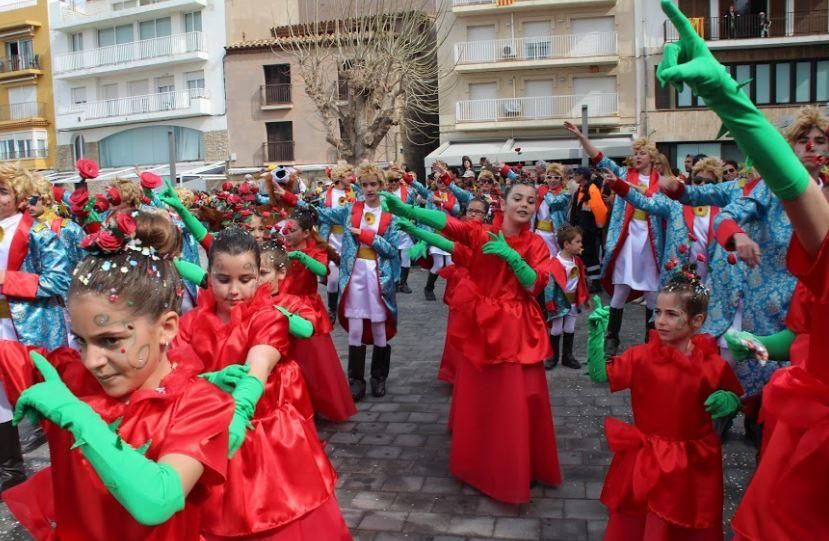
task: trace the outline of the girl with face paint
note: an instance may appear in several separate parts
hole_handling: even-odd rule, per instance
[[[87,539],[91,540],[200,539],[201,499],[205,489],[223,481],[227,470],[228,428],[234,411],[232,398],[197,375],[199,366],[192,363],[193,353],[185,349],[173,351],[168,347],[178,331],[181,284],[169,253],[154,251],[177,233],[166,221],[146,221],[139,212],[135,218],[122,212],[110,218],[111,224],[83,243],[94,251],[77,266],[70,286],[68,309],[80,352],[67,348],[30,353],[22,344],[4,342],[0,347],[0,376],[16,407],[15,420],[31,414],[45,419],[52,466],[33,476],[28,482],[2,494],[10,509],[36,538]],[[166,223],[166,231],[155,228]]]

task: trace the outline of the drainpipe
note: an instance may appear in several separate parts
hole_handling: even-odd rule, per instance
[[[634,60],[636,79],[636,123],[637,132],[641,124],[642,130],[641,135],[647,135],[647,115],[644,110],[643,103],[643,86],[645,87],[644,92],[647,93],[647,82],[642,74],[643,70],[647,73],[646,66],[647,56],[642,54],[644,47],[642,36],[642,31],[645,24],[644,18],[640,16],[641,7],[640,2],[645,0],[633,0],[634,24]],[[641,56],[643,62],[639,62]]]

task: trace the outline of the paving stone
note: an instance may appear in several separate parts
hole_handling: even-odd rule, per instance
[[[491,537],[494,529],[495,519],[490,517],[452,517],[449,527],[449,533],[471,536],[480,536]]]
[[[494,537],[499,538],[515,540],[534,540],[539,538],[541,527],[539,519],[521,518],[507,518],[505,517],[496,519]]]
[[[366,513],[359,525],[359,528],[365,530],[371,530],[388,532],[393,531],[402,531],[403,525],[407,515],[408,514],[403,512],[371,511]]]

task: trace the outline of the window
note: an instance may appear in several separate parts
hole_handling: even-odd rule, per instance
[[[82,31],[77,33],[74,33],[69,36],[70,40],[70,51],[75,52],[82,51],[84,47],[83,46],[83,35]]]
[[[185,73],[186,86],[191,98],[206,97],[205,90],[205,86],[204,71],[196,71],[194,72],[189,72]]]
[[[5,133],[0,136],[0,160],[15,160],[42,157],[47,157],[47,136],[45,132],[41,131],[29,131],[31,132]]]
[[[77,87],[70,90],[71,99],[71,103],[75,105],[83,104],[87,102],[86,91],[86,87]]]
[[[754,79],[755,91],[755,103],[759,105],[771,103],[771,68],[770,64],[759,64],[755,66],[755,75]]]
[[[8,65],[4,66],[4,71],[13,71],[25,69],[37,68],[37,57],[33,54],[32,39],[21,39],[23,40],[6,41],[5,46]]]
[[[472,63],[491,62],[497,59],[509,59],[514,58],[516,54],[515,47],[511,43],[504,44],[496,51],[494,46],[494,41],[496,37],[496,30],[495,25],[467,26],[467,43],[459,44],[458,59],[459,63]]]
[[[73,161],[77,163],[77,160],[82,159],[85,155],[85,141],[83,135],[78,135],[73,138]]]
[[[112,28],[107,28],[97,30],[98,47],[104,47],[132,42],[134,39],[133,24],[129,24],[127,25],[122,25]]]
[[[294,161],[294,148],[292,122],[266,122],[267,140],[265,147],[265,161],[270,162],[290,162]]]
[[[27,85],[29,86],[13,87],[9,88],[8,95],[10,114],[10,120],[19,119],[30,118],[38,116],[37,90],[35,85]]]
[[[747,83],[741,89],[746,95],[750,97],[752,84],[751,79],[751,65],[742,64],[734,67],[733,74],[734,77],[738,83]]]
[[[204,144],[202,132],[194,129],[176,126],[160,125],[128,129],[103,138],[98,142],[99,162],[102,167],[130,167],[134,165],[141,165],[165,163],[170,163],[170,151],[167,132],[169,128],[173,128],[176,145],[176,153],[175,158],[176,162],[199,161],[204,160]]]
[[[796,62],[795,79],[795,101],[799,103],[810,102],[811,73],[811,62]]]
[[[170,36],[172,32],[171,17],[166,17],[153,20],[140,22],[139,25],[139,39],[143,40],[161,37]]]
[[[816,94],[815,101],[822,102],[829,101],[829,60],[817,62],[816,69]]]
[[[775,103],[789,103],[791,100],[790,90],[791,82],[791,73],[790,64],[787,63],[783,64],[775,64]]]
[[[189,33],[190,32],[202,32],[202,20],[201,13],[199,10],[198,12],[186,13],[184,18],[185,24],[185,32]]]
[[[527,59],[536,59],[549,58],[551,53],[551,21],[536,21],[524,22],[523,27],[524,45],[525,49],[524,54]]]

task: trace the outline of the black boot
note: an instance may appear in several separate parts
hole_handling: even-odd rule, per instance
[[[621,327],[623,313],[623,309],[617,309],[611,307],[609,311],[609,318],[607,330],[605,338],[605,356],[610,357],[615,356],[618,352],[620,343],[619,334]]]
[[[562,365],[569,368],[578,369],[582,367],[581,363],[574,357],[573,352],[574,333],[564,333],[562,360]]]
[[[338,292],[328,292],[328,312],[332,325],[334,325],[337,319],[338,301]]]
[[[350,389],[354,402],[361,400],[365,395],[366,386],[364,374],[365,368],[366,346],[349,346],[348,361],[348,376]]]
[[[11,421],[0,424],[0,491],[4,491],[25,481],[26,477],[18,433],[17,428],[13,426]]]
[[[406,294],[411,294],[412,292],[411,288],[408,286],[407,281],[410,269],[409,267],[402,267],[400,271],[400,280],[396,291]]]
[[[561,335],[550,335],[549,337],[551,346],[553,350],[553,356],[546,360],[545,360],[544,364],[545,370],[552,370],[558,364],[560,356],[559,354],[560,350],[559,351],[560,339]]]
[[[28,418],[24,418],[18,426],[19,441],[21,445],[21,449],[24,454],[35,450],[46,443],[46,437],[40,425],[31,423]]]
[[[650,331],[655,329],[655,323],[653,320],[652,322],[654,311],[646,308],[646,326],[645,343],[649,342],[650,338]]]
[[[427,281],[427,283],[424,289],[424,293],[425,299],[431,301],[435,301],[436,297],[434,293],[435,284],[439,275],[434,274],[430,272]]]
[[[389,345],[382,347],[374,346],[373,348],[371,365],[370,369],[371,375],[370,383],[372,396],[379,398],[385,396],[386,392],[385,383],[390,370],[390,355],[391,349]]]

